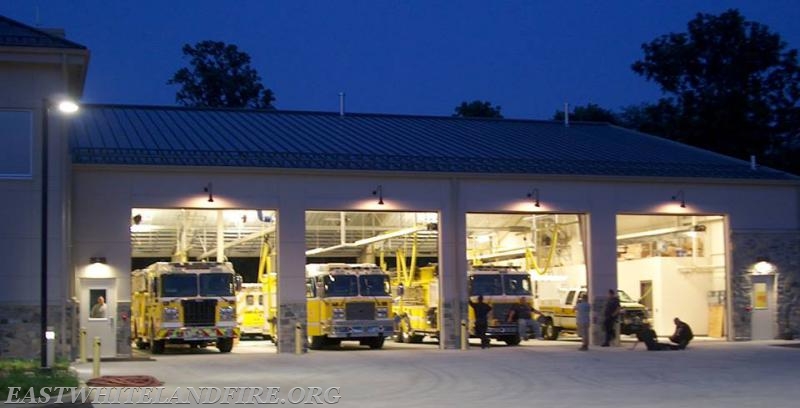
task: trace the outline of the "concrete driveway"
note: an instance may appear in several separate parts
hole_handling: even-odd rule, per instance
[[[414,345],[387,343],[384,350],[371,350],[347,344],[341,349],[313,351],[304,355],[276,355],[270,343],[261,341],[241,341],[230,354],[221,354],[212,348],[202,350],[176,349],[155,357],[154,361],[102,362],[101,375],[152,375],[165,383],[159,400],[164,401],[177,392],[179,398],[188,397],[189,387],[196,391],[201,387],[231,387],[259,387],[264,390],[261,400],[284,406],[298,401],[316,405],[334,404],[345,407],[438,407],[445,406],[478,407],[524,406],[529,407],[574,406],[599,407],[795,407],[800,399],[800,388],[797,384],[797,369],[800,365],[800,348],[775,345],[800,345],[796,342],[694,342],[687,351],[648,352],[642,345],[631,351],[632,342],[619,347],[594,348],[587,352],[579,352],[575,341],[529,341],[518,347],[493,347],[485,351],[475,346],[466,351],[440,350],[432,344]],[[237,401],[259,402],[249,397],[256,388],[237,388],[233,394],[212,405],[230,406]],[[81,378],[88,379],[91,373],[91,364],[77,364]],[[95,406],[112,406],[96,402]]]

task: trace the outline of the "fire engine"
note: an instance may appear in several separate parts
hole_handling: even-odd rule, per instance
[[[226,262],[157,262],[144,269],[132,271],[132,299],[131,338],[139,349],[149,348],[154,355],[164,353],[166,344],[188,344],[194,347],[203,347],[214,343],[221,353],[230,352],[239,333],[236,318],[236,291],[241,289],[241,279],[235,272],[231,264]]]
[[[379,349],[383,347],[385,337],[393,336],[392,301],[388,274],[374,264],[355,264],[331,263],[327,264],[306,264],[307,327],[310,349],[318,349],[326,345],[337,345],[344,341],[356,341],[373,349]]]

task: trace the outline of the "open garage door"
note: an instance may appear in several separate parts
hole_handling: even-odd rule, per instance
[[[439,336],[441,308],[439,298],[438,265],[438,214],[426,212],[372,212],[306,211],[306,238],[307,248],[306,285],[309,347],[314,349],[367,346],[374,349],[383,348],[386,338],[406,343],[421,343],[427,340],[435,344]]]
[[[617,220],[617,237],[618,279],[619,287],[634,299],[648,306],[653,328],[659,336],[670,336],[675,328],[673,320],[676,316],[689,324],[695,335],[722,339],[728,329],[725,325],[726,271],[726,252],[724,234],[724,218],[719,216],[629,215],[618,215]]]
[[[239,339],[274,339],[277,292],[277,276],[272,266],[276,262],[274,250],[277,214],[271,210],[209,209],[162,209],[134,208],[131,212],[132,277],[131,282],[131,338],[137,348],[157,354],[179,349],[197,349],[213,346],[221,352],[230,352]],[[274,349],[271,344],[264,342],[254,346]]]
[[[578,339],[574,336],[577,330],[573,306],[579,294],[586,293],[585,216],[577,214],[482,214],[472,213],[467,215],[467,248],[469,292],[472,302],[481,294],[492,307],[487,329],[488,337],[510,345],[516,345],[526,338],[540,335],[549,340],[564,338]],[[521,301],[543,312],[538,316],[534,316],[535,324],[521,329],[511,312]],[[473,336],[481,335],[476,333],[471,310],[470,329]],[[520,274],[524,275],[524,281],[517,278]]]

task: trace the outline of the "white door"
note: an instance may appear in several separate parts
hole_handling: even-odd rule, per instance
[[[774,275],[752,275],[752,301],[751,305],[752,309],[752,334],[751,336],[752,340],[770,340],[776,337],[775,318],[777,313],[776,304],[774,296]]]
[[[93,346],[95,337],[99,337],[101,342],[101,357],[116,357],[116,279],[102,279],[82,278],[81,283],[81,328],[85,328],[87,333],[85,345],[87,358],[93,358]]]

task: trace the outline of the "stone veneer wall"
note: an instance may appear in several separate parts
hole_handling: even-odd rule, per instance
[[[307,305],[305,301],[304,303],[284,304],[279,304],[279,311],[278,340],[277,346],[279,353],[295,353],[295,326],[299,321],[303,328],[303,353],[307,352],[307,326]]]
[[[22,358],[27,359],[40,358],[41,345],[40,338],[40,328],[41,314],[39,305],[24,305],[2,304],[0,308],[0,358]],[[74,322],[78,312],[78,307],[76,303],[69,301],[62,306],[50,305],[48,309],[48,326],[54,327],[56,334],[56,359],[71,359],[74,347],[78,333]]]
[[[132,356],[131,339],[131,324],[130,320],[131,316],[131,302],[118,302],[116,308],[117,312],[116,321],[116,340],[117,338],[116,353],[119,356]]]
[[[748,309],[751,305],[751,297],[752,285],[750,277],[750,269],[757,259],[765,257],[777,267],[777,297],[776,320],[778,328],[777,338],[791,338],[800,337],[800,232],[796,231],[785,232],[733,231],[731,235],[732,249],[731,282],[733,338],[737,340],[749,340],[751,336],[751,315]]]
[[[444,332],[445,336],[440,339],[445,349],[459,349],[461,346],[461,322],[455,316],[454,311],[461,310],[461,316],[468,316],[467,312],[468,302],[466,301],[462,301],[460,302],[443,302],[442,305],[441,322],[440,333]]]

